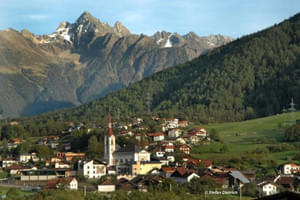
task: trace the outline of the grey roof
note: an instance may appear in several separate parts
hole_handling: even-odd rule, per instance
[[[123,153],[132,153],[139,152],[140,150],[140,149],[137,145],[131,144],[129,144],[125,146],[114,152]]]
[[[250,182],[240,171],[234,170],[235,171],[230,171],[229,175],[230,175],[235,178],[239,180],[243,183],[246,184],[246,183],[250,183]]]

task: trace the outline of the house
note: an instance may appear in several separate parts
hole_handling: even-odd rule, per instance
[[[168,166],[163,166],[161,169],[161,175],[166,178],[169,178],[176,170],[176,168]]]
[[[2,161],[2,168],[5,168],[10,167],[10,166],[19,164],[19,161],[16,160],[12,158],[9,157],[5,159]]]
[[[160,158],[164,157],[165,153],[164,150],[163,152],[161,146],[159,146],[155,148],[152,150],[152,152],[154,155],[154,157],[159,158]]]
[[[85,157],[85,153],[81,153],[65,152],[57,152],[56,155],[57,158],[62,158],[66,160],[66,161],[70,161],[74,158],[79,159],[83,159]]]
[[[98,192],[114,192],[116,190],[116,186],[112,181],[111,179],[108,179],[106,180],[100,184],[98,186]]]
[[[171,178],[176,182],[180,184],[188,183],[189,182],[194,178],[199,178],[200,176],[198,175],[193,171],[186,169],[187,168],[178,167],[175,172],[174,171],[170,177]]]
[[[44,186],[44,190],[55,189],[64,189],[77,190],[78,188],[78,182],[76,178],[74,177],[64,177],[66,178],[53,179],[48,181],[46,185]]]
[[[34,152],[33,152],[30,154],[26,153],[22,154],[19,155],[18,160],[18,161],[22,163],[26,163],[30,161],[31,160],[34,162],[38,162],[40,160],[36,153]]]
[[[171,138],[175,138],[179,137],[182,133],[182,132],[183,131],[178,128],[171,128],[173,129],[169,129],[168,132],[168,137]]]
[[[162,131],[164,132],[170,129],[177,128],[178,128],[179,124],[178,126],[178,119],[174,118],[169,118],[171,119],[163,119],[164,123],[162,126]]]
[[[262,182],[257,184],[257,185],[259,189],[260,194],[264,195],[262,196],[267,196],[275,194],[278,192],[277,189],[277,185],[276,185],[272,182],[264,181]]]
[[[201,140],[201,138],[194,133],[190,133],[188,134],[182,136],[182,137],[185,141],[186,143],[193,144],[199,144],[199,143]]]
[[[130,181],[126,179],[123,178],[119,180],[119,184],[117,185],[117,189],[123,190],[126,191],[131,191],[137,188],[136,184],[135,184]]]
[[[207,133],[206,130],[202,127],[198,127],[200,128],[193,129],[190,133],[192,134],[196,134],[198,136],[203,137],[207,137]]]
[[[28,162],[31,160],[31,154],[30,154],[24,153],[26,154],[20,154],[18,158],[18,161],[23,163],[27,163]]]
[[[22,139],[17,138],[9,140],[7,146],[9,150],[13,148],[18,148],[16,147],[24,142],[24,140]]]
[[[202,178],[210,180],[214,182],[217,187],[225,189],[229,187],[229,178],[228,173],[223,173],[225,172],[219,173],[211,173],[207,171],[205,171],[205,174],[201,176]]]
[[[162,165],[162,163],[158,161],[158,162],[153,161],[151,162],[137,162],[133,164],[132,164],[131,168],[132,170],[132,174],[135,175],[144,175],[148,174],[151,170],[156,169],[160,169]]]
[[[184,153],[189,155],[190,153],[191,148],[187,145],[185,144],[181,145],[176,145],[176,149],[177,149],[183,152]]]
[[[283,164],[281,167],[282,173],[287,175],[292,174],[299,172],[300,172],[300,165],[293,163],[285,163],[287,164]]]
[[[295,191],[296,189],[299,185],[300,181],[297,176],[291,175],[279,175],[274,179],[273,183],[286,189],[290,191]]]
[[[178,125],[180,125],[178,126],[183,128],[188,126],[189,125],[187,120],[181,120],[183,121],[179,121]]]
[[[84,176],[90,179],[95,178],[100,178],[105,175],[106,175],[106,166],[100,162],[95,160],[87,161],[80,161],[82,160],[78,161],[78,167],[79,171],[81,171]]]
[[[56,162],[55,164],[55,168],[72,168],[72,165],[68,163],[64,162]]]
[[[239,171],[235,170],[231,170],[228,175],[229,175],[229,186],[235,189],[236,190],[238,190],[246,184],[251,182]]]
[[[133,183],[136,187],[136,189],[137,189],[141,192],[147,192],[150,185],[153,186],[157,185],[163,181],[164,179],[165,178],[159,175],[138,175],[129,182]]]
[[[167,143],[162,144],[163,150],[164,148],[164,152],[170,152],[168,153],[173,152],[174,152],[175,147],[173,143],[169,142]]]
[[[163,132],[158,132],[154,133],[149,133],[148,136],[151,137],[154,142],[161,141],[163,141],[165,139],[164,134]]]

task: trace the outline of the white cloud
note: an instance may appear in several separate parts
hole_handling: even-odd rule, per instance
[[[50,17],[48,15],[42,14],[31,14],[23,16],[32,20],[38,21],[42,21],[47,19]]]

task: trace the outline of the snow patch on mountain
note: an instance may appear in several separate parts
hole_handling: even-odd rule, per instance
[[[164,48],[171,48],[173,46],[171,41],[170,40],[170,39],[172,35],[171,33],[168,37],[168,38],[165,45],[164,44]]]

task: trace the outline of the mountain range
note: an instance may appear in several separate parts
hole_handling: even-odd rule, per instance
[[[56,112],[44,116],[57,119],[87,121],[98,120],[100,115],[109,111],[115,116],[124,117],[132,115],[157,115],[163,117],[177,117],[203,123],[212,122],[244,120],[264,116],[273,115],[286,110],[290,107],[289,103],[293,100],[299,110],[300,102],[300,13],[289,19],[259,32],[239,38],[228,44],[215,49],[188,62],[171,68],[166,69],[116,92],[111,93],[104,97],[73,109]]]
[[[220,35],[213,35],[206,37],[200,37],[192,32],[185,35],[163,31],[156,33],[152,36],[132,34],[128,29],[119,22],[112,26],[97,19],[85,11],[74,23],[62,22],[53,34],[43,35],[36,35],[26,30],[18,31],[11,29],[0,31],[0,110],[3,117],[30,116],[61,108],[76,106],[104,96],[112,91],[127,87],[133,83],[169,67],[184,63],[208,52],[212,49],[231,42],[232,38]]]

